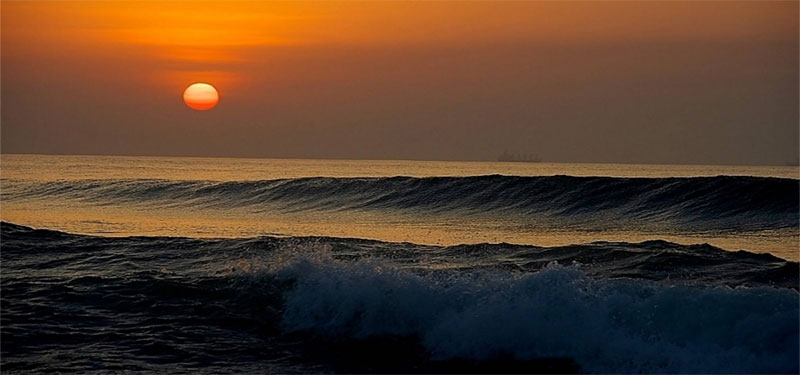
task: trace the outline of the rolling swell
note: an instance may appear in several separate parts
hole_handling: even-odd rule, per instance
[[[39,182],[3,180],[2,200],[50,199],[57,198],[101,204],[157,205],[161,207],[200,208],[243,208],[253,211],[379,210],[384,211],[407,211],[419,214],[513,216],[519,218],[537,218],[573,221],[617,221],[681,226],[697,230],[760,230],[798,227],[800,218],[800,181],[791,179],[733,176],[678,178],[630,178],[551,176],[547,177],[525,177],[491,175],[474,177],[310,178],[231,182],[148,180],[92,180]]]
[[[441,247],[354,239],[315,237],[268,237],[233,239],[201,239],[166,237],[135,237],[115,238],[84,236],[1,223],[0,228],[2,271],[2,362],[4,371],[191,371],[196,368],[211,372],[438,372],[459,371],[458,363],[488,363],[499,358],[523,372],[552,371],[554,362],[564,371],[605,372],[797,373],[798,356],[798,291],[798,264],[767,255],[726,251],[706,245],[687,246],[661,241],[634,243],[599,243],[554,247],[484,244]],[[390,367],[362,367],[364,348],[376,353],[388,352],[397,361]],[[330,351],[350,353],[335,359],[317,354]]]

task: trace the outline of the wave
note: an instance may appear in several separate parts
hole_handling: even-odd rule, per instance
[[[5,370],[113,371],[154,370],[150,361],[218,372],[264,371],[267,363],[273,372],[453,372],[467,369],[533,371],[577,371],[596,373],[785,373],[798,371],[798,291],[798,264],[767,255],[726,251],[706,245],[685,246],[657,240],[638,243],[594,243],[551,248],[502,244],[485,244],[442,247],[355,239],[316,237],[268,237],[233,239],[203,239],[164,237],[105,238],[34,229],[3,222],[0,226],[3,302],[3,358]],[[65,345],[75,348],[70,354],[50,355]]]
[[[174,237],[131,237],[113,238],[78,235],[43,229],[35,229],[2,221],[0,228],[2,235],[4,257],[29,256],[32,248],[36,250],[36,255],[44,258],[74,253],[88,253],[109,247],[135,252],[146,259],[177,251],[218,252],[217,256],[227,258],[235,257],[247,259],[257,255],[267,263],[279,257],[278,249],[303,249],[310,246],[316,252],[321,246],[339,258],[353,260],[378,257],[398,268],[449,270],[459,271],[492,270],[527,273],[536,272],[552,263],[577,266],[589,276],[599,278],[631,278],[668,283],[710,285],[735,287],[746,286],[768,286],[797,289],[800,282],[797,263],[764,253],[754,253],[743,250],[729,251],[706,244],[684,245],[661,240],[651,240],[638,243],[597,241],[590,243],[548,247],[502,243],[496,244],[469,244],[446,246],[385,242],[375,240],[311,236],[297,237],[288,236],[229,239],[201,239]]]
[[[719,373],[796,373],[798,369],[798,264],[768,255],[726,251],[706,245],[687,246],[661,241],[577,244],[559,248],[494,244],[434,246],[327,237],[267,237],[232,239],[202,239],[167,237],[95,237],[39,230],[4,222],[0,224],[3,302],[3,361],[5,370],[114,371],[154,370],[153,362],[217,372],[359,372],[462,372],[470,366],[487,371],[576,371],[604,373]],[[66,344],[75,349],[68,354],[52,356]]]
[[[370,210],[463,216],[480,215],[512,217],[538,223],[542,219],[551,220],[554,224],[619,222],[633,225],[645,223],[683,227],[698,230],[757,230],[800,227],[800,180],[790,179],[736,176],[669,178],[574,177],[568,176],[528,177],[489,175],[472,177],[308,178],[230,182],[151,180],[89,180],[38,182],[3,179],[2,199],[10,201],[32,199],[66,199],[98,204],[150,205],[161,207],[206,208],[245,208],[252,211],[308,212],[331,210]]]
[[[282,328],[291,331],[310,331],[339,340],[343,337],[361,339],[376,336],[416,336],[435,359],[466,358],[481,360],[500,357],[524,360],[539,358],[572,358],[585,373],[679,373],[700,372],[747,373],[796,372],[798,359],[798,294],[793,291],[766,288],[740,289],[667,286],[635,280],[595,280],[576,267],[548,266],[536,273],[519,275],[499,272],[467,275],[420,275],[386,268],[379,262],[344,263],[303,260],[279,271],[279,275],[293,281],[295,286],[287,293]]]

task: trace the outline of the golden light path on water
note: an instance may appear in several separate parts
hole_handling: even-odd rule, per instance
[[[468,243],[499,242],[553,246],[602,241],[638,242],[659,239],[684,244],[707,243],[729,250],[745,249],[756,252],[768,252],[789,260],[798,260],[798,228],[741,232],[697,231],[688,232],[630,229],[611,226],[606,230],[589,230],[573,227],[552,228],[525,219],[448,215],[433,218],[401,212],[330,210],[320,211],[254,210],[248,206],[193,209],[169,204],[156,206],[137,203],[106,205],[84,201],[35,199],[9,200],[4,192],[0,219],[18,224],[77,233],[110,236],[146,235],[151,236],[224,237],[246,237],[267,235],[356,237],[386,241],[446,245]],[[654,177],[738,175],[791,178],[798,178],[798,167],[697,166],[525,163],[388,161],[350,160],[300,160],[69,156],[1,155],[2,181],[56,181],[161,179],[173,181],[247,181],[305,177],[468,176],[495,174],[527,176],[571,175],[578,176]]]

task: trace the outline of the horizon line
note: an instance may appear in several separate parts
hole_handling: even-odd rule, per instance
[[[376,161],[397,161],[430,162],[497,163],[518,164],[595,164],[618,165],[670,165],[693,166],[721,166],[744,167],[800,167],[800,160],[787,162],[783,165],[769,164],[751,164],[687,163],[663,163],[641,162],[614,162],[592,161],[548,161],[526,162],[504,161],[477,159],[422,159],[394,158],[357,158],[335,157],[319,158],[321,157],[281,157],[273,156],[269,157],[245,156],[212,156],[190,155],[163,155],[141,154],[78,154],[56,153],[6,153],[0,151],[0,155],[54,156],[124,157],[137,158],[186,158],[209,159],[239,159],[262,160],[303,160]]]

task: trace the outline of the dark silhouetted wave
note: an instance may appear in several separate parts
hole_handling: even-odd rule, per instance
[[[662,241],[634,243],[601,242],[554,247],[489,244],[434,246],[327,237],[267,237],[232,239],[202,239],[167,237],[135,237],[113,238],[76,235],[4,223],[0,225],[2,272],[2,371],[121,372],[125,371],[245,373],[354,372],[472,372],[725,373],[798,373],[799,331],[798,264],[765,254],[730,252],[707,245],[683,245]]]
[[[545,218],[559,224],[574,222],[612,222],[677,226],[700,230],[756,230],[798,227],[800,218],[800,181],[792,179],[726,176],[683,178],[633,178],[556,176],[544,177],[523,177],[492,175],[471,177],[315,178],[230,182],[149,180],[96,180],[62,181],[40,183],[27,181],[3,180],[2,200],[49,199],[55,198],[76,200],[96,204],[123,204],[165,207],[198,208],[245,208],[255,211],[282,211],[368,210],[413,212],[417,214],[466,215],[482,215],[524,218]]]

